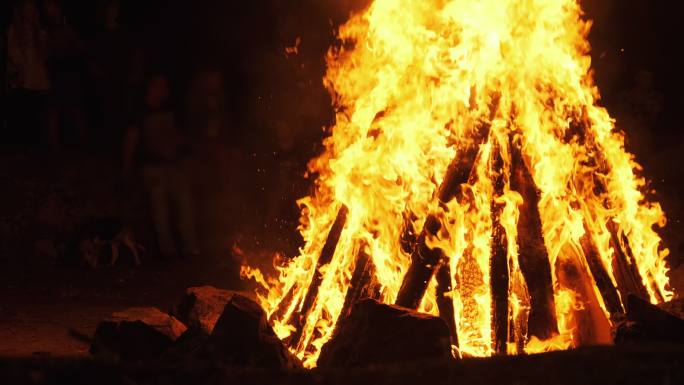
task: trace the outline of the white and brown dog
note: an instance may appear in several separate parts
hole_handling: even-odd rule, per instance
[[[134,233],[130,226],[128,226],[117,220],[106,218],[99,218],[85,224],[81,233],[78,243],[77,249],[81,264],[91,268],[98,268],[104,265],[111,267],[115,266],[119,260],[122,247],[125,247],[131,254],[135,266],[141,266],[140,254],[144,252],[145,248],[140,244],[136,242]],[[107,261],[107,254],[109,254],[109,260]]]

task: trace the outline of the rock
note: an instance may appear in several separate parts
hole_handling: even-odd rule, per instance
[[[680,298],[678,299],[674,299],[670,301],[656,305],[661,309],[681,319],[684,319],[684,298]]]
[[[227,366],[256,367],[290,369],[302,367],[299,361],[288,351],[272,329],[268,322],[266,314],[258,304],[243,295],[234,293],[229,299],[205,344],[198,353],[203,357],[219,361]]]
[[[203,352],[207,344],[208,336],[200,331],[199,329],[189,329],[179,337],[171,347],[164,351],[164,352],[161,356],[161,361],[171,365],[201,361],[209,362],[207,354]]]
[[[366,299],[355,304],[349,317],[341,322],[332,338],[323,347],[317,363],[319,367],[351,367],[388,364],[394,364],[411,361],[444,361],[452,359],[449,330],[445,322],[440,318],[397,306],[383,304],[373,299]]]
[[[103,357],[107,357],[130,362],[157,358],[175,342],[187,329],[182,323],[173,317],[155,308],[133,308],[120,312],[113,313],[110,318],[100,323],[97,328],[90,349],[91,354]]]
[[[684,320],[677,317],[646,301],[634,295],[630,295],[627,299],[626,306],[626,321],[622,322],[617,326],[614,339],[616,343],[673,343],[684,344]]]
[[[188,288],[182,301],[172,312],[175,317],[186,325],[189,329],[198,331],[203,334],[210,335],[225,306],[235,293],[230,291],[220,289],[210,286],[201,286]]]

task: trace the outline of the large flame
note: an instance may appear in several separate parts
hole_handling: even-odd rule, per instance
[[[339,31],[340,47],[329,50],[325,83],[333,96],[337,120],[325,142],[325,153],[310,162],[310,172],[317,176],[315,194],[298,201],[303,209],[300,230],[305,242],[298,257],[279,269],[279,276],[266,280],[259,271],[245,266],[242,273],[261,282],[260,300],[269,315],[280,338],[286,339],[295,331],[300,335],[290,349],[310,367],[314,366],[323,344],[330,338],[341,310],[359,252],[371,256],[382,302],[394,303],[411,259],[402,246],[401,237],[408,231],[418,235],[429,213],[438,213],[444,229],[429,241],[431,247],[441,247],[450,258],[453,291],[447,294],[454,302],[460,352],[465,355],[484,356],[493,354],[490,266],[492,235],[492,201],[502,208],[499,220],[506,233],[510,271],[509,300],[511,323],[522,332],[531,300],[517,261],[516,228],[523,197],[511,187],[509,175],[504,175],[504,190],[495,194],[490,156],[495,146],[507,171],[511,166],[511,141],[518,143],[540,195],[538,207],[552,275],[558,333],[543,341],[531,335],[518,347],[509,340],[510,353],[534,352],[572,347],[583,343],[577,332],[582,311],[594,297],[594,318],[607,325],[609,316],[587,269],[581,241],[586,235],[593,241],[612,283],[616,284],[612,262],[615,251],[610,234],[617,234],[621,244],[627,243],[652,303],[670,298],[664,259],[667,253],[653,227],[664,225],[665,217],[659,205],[646,199],[639,166],[624,148],[624,139],[606,110],[598,105],[599,94],[591,78],[588,36],[589,27],[576,0],[375,0],[365,11],[352,17]],[[480,150],[472,182],[464,187],[464,198],[439,205],[435,196],[449,165],[483,121],[491,125],[491,134]],[[339,208],[344,205],[350,209],[332,261],[321,268],[322,282],[305,322],[295,322],[316,269],[316,265]],[[437,314],[433,281],[419,310]],[[575,276],[569,276],[563,266],[574,266]],[[587,282],[576,285],[577,276]]]

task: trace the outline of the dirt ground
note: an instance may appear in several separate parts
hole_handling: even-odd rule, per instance
[[[290,384],[294,385],[317,384],[392,384],[399,385],[403,384],[534,385],[674,385],[684,383],[683,348],[669,346],[625,346],[621,347],[598,347],[528,356],[504,357],[485,359],[469,359],[456,362],[419,362],[397,365],[339,370],[322,370],[286,372],[252,368],[231,368],[204,361],[175,364],[149,363],[142,365],[120,365],[84,359],[60,359],[41,357],[18,359],[0,359],[0,379],[12,384],[148,384]]]
[[[176,260],[167,262],[155,262],[136,269],[127,267],[94,270],[72,269],[47,269],[38,273],[33,271],[2,278],[8,284],[0,292],[0,357],[25,357],[36,356],[69,357],[86,355],[89,347],[88,341],[84,337],[92,336],[98,323],[113,312],[134,306],[153,306],[169,311],[181,298],[185,288],[198,285],[211,285],[228,289],[239,289],[240,285],[234,263],[230,260],[213,262],[209,264],[196,261]]]
[[[154,234],[149,218],[145,194],[138,178],[121,179],[118,162],[112,157],[70,152],[57,156],[32,154],[18,151],[0,154],[0,189],[4,192],[0,204],[0,356],[8,357],[84,355],[88,347],[87,341],[74,335],[91,336],[98,322],[113,312],[131,306],[155,306],[166,311],[177,302],[186,288],[195,285],[211,285],[228,289],[240,289],[239,264],[249,257],[251,265],[269,266],[272,252],[289,248],[296,250],[296,238],[283,235],[295,233],[296,219],[284,220],[278,211],[282,206],[270,207],[259,202],[270,201],[268,194],[278,193],[284,202],[284,191],[264,188],[274,176],[263,170],[274,163],[267,157],[252,153],[248,168],[246,160],[233,162],[240,166],[222,181],[209,160],[195,159],[192,184],[195,200],[195,219],[200,245],[200,256],[189,260],[162,260],[156,251]],[[84,267],[59,265],[57,247],[73,238],[80,223],[94,217],[116,218],[133,228],[137,241],[145,246],[142,268],[134,268],[125,259],[115,268],[88,269]],[[265,212],[275,213],[266,219]],[[243,254],[235,252],[237,244]]]

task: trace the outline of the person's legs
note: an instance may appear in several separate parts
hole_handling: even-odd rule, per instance
[[[149,165],[142,168],[142,173],[146,189],[149,197],[153,220],[161,254],[166,259],[177,255],[172,229],[170,225],[170,209],[169,192],[166,181],[168,172],[164,166]]]
[[[61,111],[59,107],[52,104],[48,112],[47,125],[48,137],[48,141],[50,150],[54,151],[58,151],[61,143],[61,132],[60,128],[61,122]]]
[[[32,144],[33,134],[36,129],[36,116],[32,113],[31,102],[31,96],[29,92],[23,89],[18,89],[13,91],[10,97],[10,105],[8,108],[8,128],[14,138],[14,144],[28,147]]]
[[[23,125],[26,131],[27,144],[32,147],[41,147],[47,144],[48,140],[48,95],[46,91],[24,90],[22,98],[22,105]]]
[[[194,222],[194,204],[189,181],[187,165],[181,163],[176,169],[173,175],[169,175],[168,183],[170,191],[172,191],[173,199],[176,211],[178,231],[182,245],[182,252],[184,257],[191,257],[197,255],[198,252]]]

